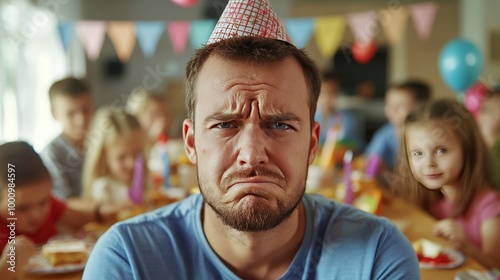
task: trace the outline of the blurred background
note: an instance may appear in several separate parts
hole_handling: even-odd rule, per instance
[[[84,78],[90,86],[97,107],[104,105],[123,106],[132,91],[139,88],[161,91],[167,96],[175,124],[180,123],[185,116],[184,99],[184,72],[186,63],[196,49],[205,43],[228,1],[221,0],[84,0],[0,0],[0,142],[21,139],[30,141],[39,152],[52,139],[60,133],[61,129],[51,116],[48,89],[53,82],[68,76]],[[386,120],[383,111],[383,100],[388,85],[412,78],[425,80],[433,87],[433,98],[458,96],[456,92],[446,85],[439,72],[438,63],[440,53],[446,43],[457,38],[467,38],[478,47],[484,57],[484,65],[479,80],[490,85],[496,83],[500,77],[500,0],[442,0],[438,1],[392,0],[269,0],[297,46],[303,47],[322,69],[332,68],[341,76],[342,84],[338,107],[354,107],[364,111],[366,116],[366,142]],[[170,134],[174,137],[182,136],[178,126],[173,125]],[[355,48],[360,41],[368,41],[370,47]]]

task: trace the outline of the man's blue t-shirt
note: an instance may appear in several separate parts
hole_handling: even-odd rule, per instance
[[[399,141],[395,127],[389,123],[387,123],[376,131],[365,151],[365,154],[369,156],[372,155],[377,155],[381,157],[389,169],[393,171],[398,153]]]
[[[219,258],[210,246],[204,234],[201,221],[203,202],[201,195],[193,195],[183,201],[117,224],[111,227],[98,241],[92,252],[85,269],[83,279],[240,279]],[[280,279],[420,279],[420,272],[416,255],[408,241],[395,226],[386,219],[377,217],[359,210],[316,195],[305,195],[302,201],[305,210],[306,222],[306,229],[302,243],[287,271]]]

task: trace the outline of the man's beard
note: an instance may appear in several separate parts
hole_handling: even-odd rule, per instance
[[[266,231],[274,228],[279,225],[289,217],[298,206],[304,194],[307,175],[307,168],[304,176],[296,186],[285,186],[294,191],[283,199],[277,201],[277,207],[274,207],[264,200],[250,203],[242,202],[238,207],[234,207],[233,204],[224,204],[220,202],[220,198],[218,194],[205,187],[198,173],[198,181],[200,185],[200,189],[205,201],[213,210],[225,225],[235,229],[239,231],[250,232]],[[262,167],[258,167],[250,170],[236,172],[223,179],[220,189],[226,191],[229,184],[235,180],[258,176],[264,176],[279,179],[282,185],[287,184],[281,175]],[[252,190],[247,195],[261,196],[258,191]]]

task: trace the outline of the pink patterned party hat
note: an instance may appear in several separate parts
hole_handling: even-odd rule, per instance
[[[287,42],[292,44],[291,40],[282,24],[279,21],[268,0],[230,0],[227,5],[207,43],[210,44],[233,37],[252,36],[271,38]]]

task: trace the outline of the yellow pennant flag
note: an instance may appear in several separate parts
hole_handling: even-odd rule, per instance
[[[131,21],[113,21],[108,24],[108,35],[111,41],[114,46],[116,53],[120,61],[124,62],[128,61],[134,49],[136,41],[135,30],[135,23]]]
[[[408,10],[403,6],[395,10],[383,10],[379,11],[379,21],[384,31],[386,37],[389,44],[393,46],[398,45],[401,41],[405,33],[408,17]]]
[[[334,17],[321,17],[316,20],[315,37],[315,41],[321,54],[326,58],[331,58],[339,47],[343,38],[344,33],[346,25],[345,19],[341,16],[336,16]]]

